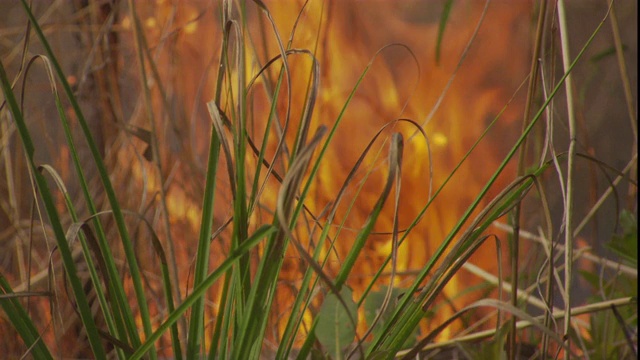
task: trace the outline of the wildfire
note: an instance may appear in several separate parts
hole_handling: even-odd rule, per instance
[[[6,224],[2,274],[6,294],[0,328],[8,356],[27,353],[84,358],[106,353],[137,357],[147,350],[167,358],[184,351],[189,359],[206,348],[212,357],[272,357],[309,350],[340,357],[340,351],[365,349],[374,358],[381,349],[399,356],[478,339],[511,319],[528,319],[505,304],[512,291],[505,282],[498,293],[495,279],[524,279],[515,287],[526,292],[546,284],[547,295],[527,297],[526,314],[545,313],[544,325],[529,322],[542,345],[528,346],[529,329],[509,330],[506,350],[512,358],[515,345],[561,356],[568,349],[577,353],[635,352],[633,333],[623,323],[638,317],[616,309],[635,303],[636,258],[625,255],[635,246],[635,147],[626,168],[620,173],[619,145],[638,143],[631,86],[636,72],[627,70],[626,59],[638,60],[618,24],[634,24],[638,19],[617,17],[612,3],[585,45],[583,25],[575,34],[566,30],[566,21],[582,21],[582,7],[524,1],[193,0],[115,1],[53,3],[30,8],[26,1],[5,6],[10,14],[1,34],[8,54],[3,59],[3,161],[7,177],[0,184],[6,194],[0,223]],[[531,194],[507,201],[522,201],[520,258],[525,263],[512,263],[506,225],[487,221],[483,211],[507,205],[492,200],[512,185],[521,162],[510,149],[525,137],[540,159],[553,159],[553,165],[534,170],[541,201]],[[607,83],[619,67],[622,87],[606,96],[590,91],[589,84]],[[590,136],[604,122],[589,115],[591,107],[607,115],[616,136]],[[525,100],[539,125],[520,139]],[[619,200],[620,181],[629,181],[627,213]],[[552,136],[567,115],[567,139]],[[222,139],[219,156],[209,158],[212,139]],[[590,251],[590,245],[621,257],[615,261]],[[626,135],[619,125],[627,110],[632,130]],[[34,182],[33,161],[47,180]],[[400,302],[403,307],[392,324],[387,317]],[[618,112],[608,100],[625,99]],[[544,235],[530,229],[545,223]],[[600,199],[601,178],[609,180]],[[539,61],[540,69],[530,69],[532,59]],[[414,350],[397,352],[401,344]],[[615,195],[615,205],[603,200]]]
[[[320,69],[320,89],[311,126],[333,126],[358,79],[371,61],[371,67],[348,106],[305,205],[317,216],[331,204],[356,160],[379,129],[385,124],[400,118],[410,118],[423,125],[429,139],[431,154],[423,136],[413,136],[416,127],[399,124],[393,128],[406,136],[399,215],[401,229],[408,227],[429,200],[430,186],[439,187],[492,120],[502,109],[524,79],[527,71],[530,2],[494,2],[489,6],[477,35],[460,67],[459,63],[486,5],[477,1],[456,2],[443,37],[438,61],[435,52],[441,9],[432,2],[404,2],[310,1],[300,13],[303,3],[274,1],[266,4],[285,43],[293,30],[291,48],[314,50]],[[195,239],[198,230],[193,213],[200,206],[196,190],[177,185],[189,182],[187,161],[203,162],[208,142],[207,136],[210,122],[203,104],[215,96],[215,70],[211,64],[217,64],[221,39],[217,10],[195,1],[172,4],[166,1],[140,11],[150,13],[144,24],[173,24],[167,29],[151,31],[149,43],[171,49],[162,55],[159,66],[166,70],[168,83],[191,120],[186,126],[185,154],[173,154],[185,162],[177,167],[174,184],[169,187],[167,204],[174,223],[174,238],[178,243]],[[412,271],[422,268],[492,173],[505,152],[505,141],[514,137],[512,122],[522,114],[519,95],[505,111],[492,133],[471,155],[433,203],[398,251],[396,285],[401,286],[412,278]],[[379,140],[339,206],[330,237],[335,240],[327,271],[335,271],[352,245],[355,234],[365,221],[378,197],[386,175],[385,155],[388,146]],[[357,298],[390,251],[393,207],[388,204],[374,230],[380,233],[367,241],[365,255],[357,261],[355,275],[347,281]],[[247,74],[256,74],[260,65],[280,53],[270,25],[264,25],[265,14],[248,5],[248,30],[245,50],[248,54]],[[292,81],[290,90],[285,86],[277,100],[279,117],[284,117],[287,110],[287,91],[292,95],[291,118],[294,123],[302,114],[311,64],[309,57],[291,56],[288,61]],[[437,324],[454,313],[454,308],[473,300],[478,295],[460,293],[480,281],[464,270],[446,286],[444,293],[451,303],[439,310],[432,323]],[[254,141],[261,138],[270,105],[261,77],[252,88],[253,101],[249,107]],[[277,302],[285,308],[293,297],[303,266],[294,250],[285,261]],[[275,205],[278,183],[271,181],[252,219],[260,221],[270,218]],[[485,245],[472,259],[473,263],[491,271],[497,267],[495,245]],[[219,224],[229,217],[230,209],[219,206],[216,215]],[[221,175],[220,195],[227,198],[228,179]],[[180,247],[181,259],[193,258],[192,249]],[[272,67],[266,76],[274,85],[277,67]],[[180,264],[181,276],[187,276],[190,262]],[[224,253],[228,246],[219,240],[214,246]],[[314,236],[307,230],[302,239],[307,244]],[[405,44],[388,47],[376,53],[387,44]],[[286,134],[290,147],[293,134]],[[214,255],[213,264],[222,260]]]

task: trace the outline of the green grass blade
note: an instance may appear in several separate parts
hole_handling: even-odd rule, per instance
[[[196,259],[196,266],[194,272],[194,287],[200,285],[204,279],[208,270],[208,264],[210,244],[213,224],[214,196],[215,192],[216,176],[218,166],[220,150],[220,142],[214,128],[212,128],[206,179],[202,208],[202,217]],[[198,355],[201,346],[200,342],[204,324],[204,297],[194,302],[191,313],[188,340],[187,345],[187,358],[193,358]]]
[[[151,235],[151,240],[153,249],[157,257],[160,261],[161,274],[163,287],[163,291],[167,307],[167,312],[172,314],[175,310],[175,306],[173,300],[173,288],[171,285],[171,278],[167,256],[160,240],[153,228],[151,223],[143,216],[137,213],[130,212],[131,215],[135,216],[146,225]],[[170,332],[173,351],[173,356],[175,360],[182,360],[182,353],[178,329],[178,324],[174,323],[171,327]]]
[[[160,338],[175,322],[179,320],[184,313],[194,304],[199,301],[216,281],[222,275],[232,266],[236,263],[238,259],[254,247],[265,237],[267,237],[276,230],[273,226],[265,225],[258,229],[236,249],[232,251],[222,263],[198,285],[188,297],[184,299],[184,302],[178,306],[158,328],[136,351],[130,359],[135,360],[142,358],[153,346],[154,342]]]
[[[443,36],[444,36],[444,33],[454,1],[452,0],[446,0],[442,11],[439,25],[438,30],[436,45],[435,56],[436,64],[439,65],[440,63],[440,54]]]
[[[227,328],[223,322],[224,320],[230,317],[226,315],[229,314],[228,297],[230,282],[230,273],[226,272],[221,292],[221,302],[218,309],[218,315],[216,319],[214,330],[212,335],[211,346],[209,353],[208,360],[214,360],[220,358],[227,358],[225,353],[226,345],[226,338]],[[223,343],[219,343],[221,339],[223,339]]]

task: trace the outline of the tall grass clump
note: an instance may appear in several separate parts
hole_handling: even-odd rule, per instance
[[[565,2],[537,4],[530,72],[520,82],[527,85],[521,130],[506,142],[494,135],[511,103],[510,99],[466,146],[446,175],[438,177],[433,155],[434,133],[431,123],[459,71],[467,64],[491,3],[487,1],[443,89],[423,119],[412,119],[402,113],[411,101],[401,104],[400,116],[387,120],[358,148],[338,143],[338,134],[349,120],[349,108],[359,106],[358,93],[367,91],[368,79],[383,75],[378,64],[399,53],[424,75],[416,51],[403,44],[388,44],[370,56],[331,118],[320,118],[323,73],[321,29],[309,48],[297,47],[300,29],[313,4],[308,0],[301,5],[289,34],[284,33],[268,3],[260,1],[222,1],[208,9],[218,16],[216,61],[206,75],[213,84],[213,98],[205,100],[209,126],[196,137],[206,145],[206,160],[200,165],[193,154],[184,178],[201,188],[196,238],[189,238],[175,225],[188,214],[176,212],[169,184],[177,177],[179,153],[197,152],[172,142],[170,136],[187,136],[170,96],[174,89],[160,64],[161,45],[150,46],[138,1],[121,2],[131,30],[131,55],[140,92],[136,110],[145,125],[119,124],[127,144],[142,142],[145,151],[136,150],[125,175],[117,173],[125,158],[115,146],[106,151],[85,115],[86,109],[63,67],[64,54],[54,53],[51,38],[28,1],[20,0],[27,19],[20,72],[10,75],[4,61],[0,62],[3,129],[15,128],[18,143],[10,156],[24,160],[31,204],[29,231],[39,226],[48,249],[48,289],[32,291],[30,270],[20,277],[0,267],[0,306],[26,357],[41,359],[66,358],[74,339],[65,338],[64,302],[80,320],[84,355],[96,358],[255,359],[374,359],[446,357],[487,358],[637,358],[637,201],[625,206],[619,192],[635,194],[637,151],[634,147],[622,171],[581,147],[576,68],[616,56],[635,147],[637,140],[636,110],[615,11],[610,3],[598,24],[577,45],[568,28]],[[442,238],[431,239],[419,230],[461,172],[487,143],[507,148],[496,163],[481,164],[488,174]],[[57,113],[48,115],[45,125],[62,129],[68,169],[40,160],[47,149],[24,104],[30,100],[29,75],[43,69]],[[602,252],[590,253],[579,236],[609,198],[615,198],[615,231],[606,235]],[[438,17],[434,64],[444,56],[454,1],[444,1]],[[416,239],[433,244],[427,262],[409,271],[401,270],[401,252],[416,245]],[[413,196],[406,180],[422,163],[421,188],[428,196],[414,195],[418,212],[411,214],[404,199]],[[600,178],[606,178],[605,190],[582,185],[576,175],[579,163],[587,163]],[[476,280],[458,299],[450,299],[445,289],[465,270]],[[589,59],[590,50],[609,22],[613,36],[610,52]],[[334,157],[336,145],[358,154],[346,173],[329,180],[343,159]],[[496,275],[484,270],[473,262],[486,246],[495,246]],[[358,267],[370,260],[376,238],[387,238],[391,247],[361,275]],[[126,190],[141,172],[144,198],[136,212]],[[576,208],[579,199],[593,193],[599,195],[586,211]],[[316,198],[330,180],[336,184],[324,203]],[[524,214],[537,214],[536,233],[529,232]],[[358,198],[370,198],[359,219]],[[446,333],[460,322],[469,332]],[[43,52],[34,56],[30,50],[36,39]],[[567,135],[565,143],[554,138],[554,131]],[[436,315],[443,309],[453,309],[446,319]],[[104,23],[116,24],[115,15],[109,14]],[[293,288],[283,300],[282,285]],[[27,279],[16,291],[15,279]],[[114,90],[107,101],[121,98]],[[110,30],[106,26],[99,31],[103,38]],[[3,144],[4,159],[11,147]]]

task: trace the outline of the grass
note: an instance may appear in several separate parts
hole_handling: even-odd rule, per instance
[[[536,358],[634,358],[637,354],[637,208],[636,195],[637,129],[629,67],[615,7],[604,8],[600,22],[577,36],[569,32],[567,5],[536,4],[537,25],[529,69],[494,92],[480,88],[466,91],[459,81],[471,76],[470,64],[495,48],[477,50],[484,26],[499,26],[492,3],[475,6],[446,0],[434,26],[433,68],[423,68],[423,50],[400,44],[386,45],[366,56],[360,73],[341,70],[336,58],[357,60],[359,40],[341,35],[355,6],[309,1],[299,6],[223,1],[158,34],[150,22],[149,8],[132,1],[109,8],[89,7],[77,9],[78,18],[97,28],[90,54],[103,60],[87,75],[104,98],[89,96],[88,103],[108,109],[97,116],[115,119],[117,137],[97,132],[82,97],[62,63],[69,60],[52,46],[55,32],[25,0],[20,2],[26,21],[19,71],[10,71],[8,55],[1,61],[3,162],[7,200],[2,203],[11,240],[2,245],[9,256],[0,269],[2,329],[9,356],[29,356],[39,359],[73,357],[151,359],[367,358],[374,359],[427,357],[454,351],[469,358],[515,358],[529,349]],[[621,76],[615,78],[624,95],[617,105],[628,120],[633,147],[620,150],[617,158],[602,160],[588,137],[607,138],[589,127],[590,114],[583,98],[591,89],[578,76],[584,68],[614,56]],[[218,45],[199,84],[190,81],[188,67],[172,75],[177,35],[184,36],[209,13]],[[47,149],[47,136],[34,126],[29,104],[36,95],[28,80],[43,70],[57,114],[47,117],[46,127],[62,127],[60,142]],[[174,94],[207,106],[206,131],[196,129],[198,110],[187,120]],[[140,82],[137,103],[125,105],[117,74],[125,70]],[[418,72],[413,86],[402,86],[385,65],[395,61]],[[115,49],[127,49],[132,65],[120,70],[113,57]],[[456,107],[456,101],[492,120],[482,122]],[[465,8],[477,16],[471,26],[461,26],[462,14]],[[352,122],[370,116],[378,128]],[[119,40],[130,47],[117,47],[112,36],[120,26]],[[423,84],[421,76],[430,77],[437,94]],[[27,219],[28,241],[23,240],[21,219]],[[509,123],[522,118],[522,129],[518,134]],[[461,45],[450,39],[454,30],[463,35]],[[43,55],[31,55],[36,38]],[[170,6],[168,10],[168,23],[179,18]],[[601,41],[608,22],[612,40]],[[482,111],[494,96],[502,102]],[[212,99],[199,99],[209,85]],[[337,92],[335,73],[346,90]],[[593,55],[610,45],[609,55]],[[587,168],[590,181],[578,181]],[[603,233],[597,224],[614,224]],[[25,216],[22,203],[33,204]],[[426,98],[430,107],[415,104]]]

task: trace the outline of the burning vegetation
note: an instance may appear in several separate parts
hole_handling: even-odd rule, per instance
[[[619,140],[625,156],[608,157],[608,144],[588,139],[598,123],[587,115],[588,81],[584,81],[580,108],[568,105],[565,84],[571,61],[591,55],[591,67],[607,55],[623,69],[621,95],[631,92],[620,34],[608,41],[589,39],[590,53],[579,52],[601,19],[577,38],[564,65],[565,38],[556,33],[563,19],[564,4],[500,1],[170,1],[77,1],[68,7],[31,8],[39,20],[19,33],[40,40],[2,55],[4,91],[2,134],[8,139],[3,151],[7,198],[0,222],[8,234],[0,272],[4,294],[0,331],[23,342],[2,342],[11,355],[32,351],[34,356],[87,357],[194,356],[207,353],[212,358],[304,357],[377,358],[450,355],[453,347],[472,357],[562,354],[568,358],[588,353],[630,357],[637,347],[637,312],[628,306],[636,294],[637,258],[623,256],[635,242],[637,132],[633,100],[618,101],[618,124],[632,129]],[[607,248],[623,258],[614,262],[602,253],[583,255],[584,249],[604,241],[599,228],[581,233],[609,189],[617,189],[618,201],[604,209],[622,213],[599,221],[617,236],[606,235]],[[612,332],[621,342],[609,347],[597,345],[609,321],[587,313],[612,308],[622,322]],[[47,113],[33,107],[40,100],[44,108],[59,109],[63,126],[27,119]],[[46,79],[48,70],[57,85],[53,95],[32,89],[31,78]],[[26,105],[11,106],[13,78],[24,88]],[[72,22],[71,36],[47,16],[59,12]],[[45,53],[56,60],[19,61],[22,48],[26,54]],[[601,298],[585,299],[600,280]],[[608,22],[614,15],[605,4],[597,9]],[[28,130],[34,139],[45,139],[29,153]],[[53,54],[41,43],[60,38]],[[28,205],[35,196],[38,211],[48,215],[33,215]],[[31,318],[33,328],[15,326]],[[594,263],[605,264],[598,276]]]

